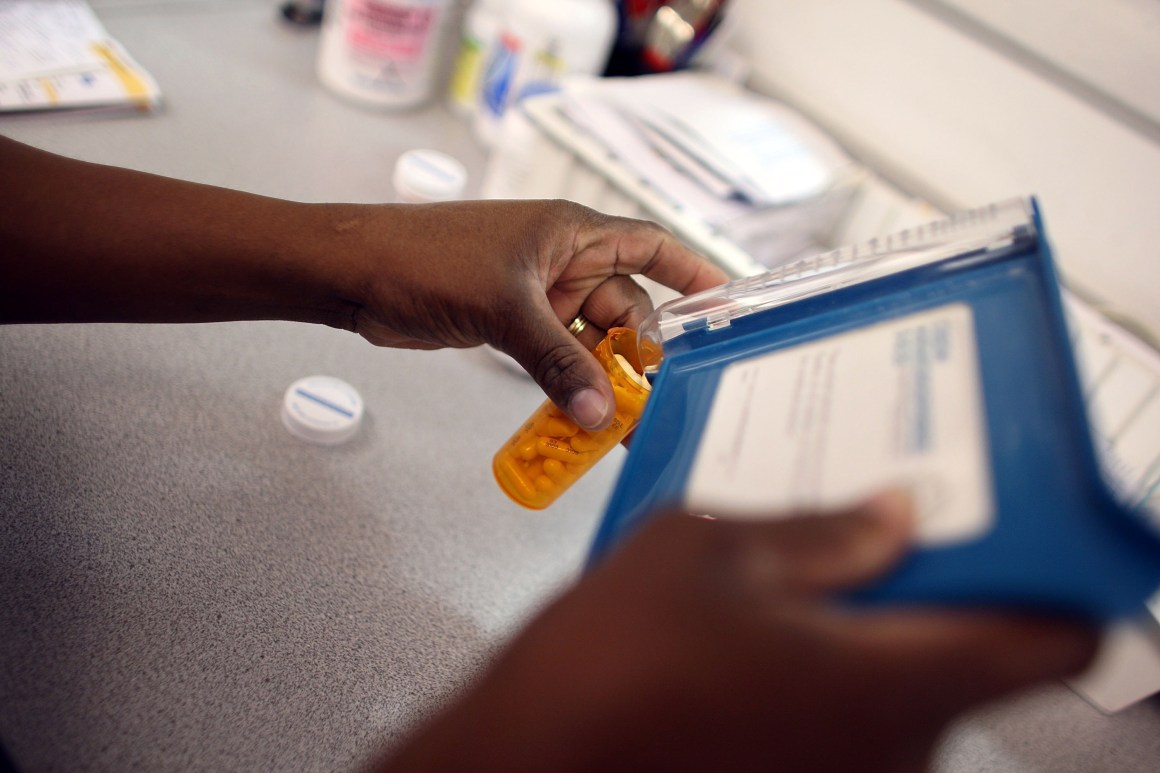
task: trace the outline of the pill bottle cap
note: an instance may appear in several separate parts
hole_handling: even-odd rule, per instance
[[[355,434],[362,420],[364,405],[360,394],[350,384],[330,376],[317,375],[300,379],[289,386],[284,395],[281,414],[283,423],[292,434],[301,439],[319,444],[332,445],[346,441]]]
[[[428,149],[413,149],[402,154],[394,165],[393,184],[398,200],[407,203],[421,203],[454,200],[462,197],[466,185],[467,175],[464,165],[453,157],[439,151]]]

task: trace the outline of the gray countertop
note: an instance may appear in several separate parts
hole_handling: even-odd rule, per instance
[[[346,332],[289,323],[251,322],[201,325],[12,326],[0,329],[0,631],[0,738],[20,770],[353,770],[466,679],[550,594],[577,574],[622,458],[618,449],[548,512],[528,512],[506,501],[490,476],[490,456],[543,397],[536,386],[482,350],[424,353],[376,349]],[[378,201],[391,199],[390,170],[397,155],[413,146],[433,147],[461,157],[477,187],[485,160],[464,125],[438,104],[411,113],[377,113],[343,102],[319,86],[313,72],[316,32],[282,25],[273,2],[96,2],[103,23],[159,81],[167,102],[158,114],[46,114],[0,117],[0,133],[67,155],[303,201]],[[1108,718],[1060,684],[970,716],[952,728],[935,766],[945,771],[1145,771],[1160,758],[1160,707],[1150,701]],[[318,372],[340,377],[361,390],[368,412],[358,436],[342,447],[314,447],[289,435],[278,420],[282,393],[293,380]]]

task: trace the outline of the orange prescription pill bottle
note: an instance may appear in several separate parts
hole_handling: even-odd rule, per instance
[[[635,330],[626,328],[612,328],[593,352],[610,379],[615,397],[616,409],[612,424],[599,432],[588,432],[577,425],[549,399],[543,403],[496,454],[493,460],[493,471],[500,488],[516,502],[531,509],[542,509],[548,506],[631,432],[638,422],[646,404],[651,387],[643,375]]]

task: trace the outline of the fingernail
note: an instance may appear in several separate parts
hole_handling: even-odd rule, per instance
[[[597,389],[589,387],[578,391],[572,398],[569,404],[569,411],[576,423],[585,429],[595,429],[601,426],[605,419],[608,411],[608,401]]]
[[[915,515],[913,499],[909,491],[904,488],[890,488],[870,498],[864,505],[864,510],[873,517],[885,522],[900,526],[910,530],[914,525]]]

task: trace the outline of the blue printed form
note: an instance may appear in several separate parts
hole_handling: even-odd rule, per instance
[[[988,529],[994,517],[971,309],[966,304],[956,303],[731,364],[723,371],[688,480],[684,501],[692,511],[710,513],[716,507],[735,516],[766,518],[772,513],[840,508],[867,497],[887,486],[905,488],[914,498],[923,543],[949,542],[974,537]]]
[[[663,346],[663,354],[650,399],[592,548],[592,562],[664,505],[724,518],[767,519],[797,511],[830,512],[888,488],[905,488],[915,502],[919,544],[894,574],[854,597],[861,603],[933,603],[1000,605],[1068,612],[1100,619],[1144,615],[1146,601],[1160,586],[1160,536],[1144,514],[1113,494],[1098,465],[1050,251],[1034,202],[1019,200],[823,256],[661,307],[642,327],[641,336]]]

